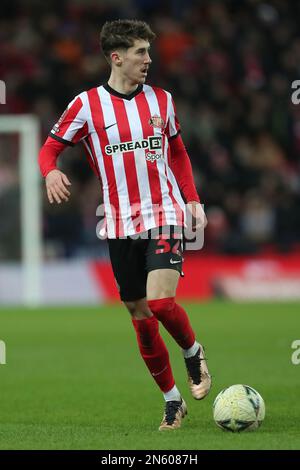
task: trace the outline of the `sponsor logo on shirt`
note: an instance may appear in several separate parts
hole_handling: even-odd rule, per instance
[[[139,140],[116,144],[108,145],[105,146],[105,151],[107,155],[113,155],[119,153],[124,153],[133,151],[138,149],[142,149],[152,151],[162,150],[162,136],[150,136],[146,139]],[[146,154],[149,155],[149,153]]]
[[[152,153],[148,152],[146,155],[146,160],[152,162],[153,164],[153,162],[162,158],[162,153]]]

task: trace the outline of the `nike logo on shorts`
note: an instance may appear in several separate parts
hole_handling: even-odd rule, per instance
[[[181,262],[183,260],[176,260],[170,259],[170,263],[172,264],[176,264]]]
[[[105,127],[104,126],[104,130],[106,130],[113,126],[117,124],[118,123],[114,123],[112,124]]]

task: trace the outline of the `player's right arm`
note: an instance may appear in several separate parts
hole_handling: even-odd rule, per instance
[[[53,169],[55,170],[50,171],[46,177],[45,181],[48,199],[51,204],[55,201],[59,204],[64,200],[68,201],[71,194],[67,187],[71,185],[71,183],[68,178],[64,173],[57,169]]]
[[[67,176],[57,168],[57,159],[61,152],[69,145],[74,145],[88,135],[87,125],[84,113],[83,104],[80,96],[77,96],[69,105],[51,131],[46,141],[40,151],[38,159],[41,173],[45,180],[48,199],[51,204],[55,202],[59,204],[63,201],[68,201],[70,194],[69,187],[71,184]]]
[[[71,184],[67,176],[57,168],[57,159],[59,155],[64,149],[67,146],[61,142],[59,142],[50,137],[49,136],[45,143],[42,147],[40,151],[38,160],[42,176],[45,178],[45,182],[48,200],[51,204],[55,202],[59,204],[63,201],[68,201],[70,194],[70,192],[68,188]]]

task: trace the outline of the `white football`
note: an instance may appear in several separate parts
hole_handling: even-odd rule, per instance
[[[217,425],[223,429],[233,432],[240,432],[246,430],[253,430],[259,427],[264,419],[265,415],[265,406],[264,401],[260,394],[253,388],[247,385],[237,384],[238,385],[233,385],[221,391],[216,398],[213,405],[213,416]]]

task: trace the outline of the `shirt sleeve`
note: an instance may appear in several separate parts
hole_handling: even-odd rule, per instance
[[[57,159],[60,153],[68,146],[62,142],[57,141],[52,138],[48,137],[48,138],[40,150],[38,158],[39,168],[40,166],[40,171],[43,177],[46,177],[48,173],[52,170],[57,169]]]
[[[166,134],[169,140],[177,136],[180,131],[180,124],[176,114],[176,110],[174,101],[170,93],[168,93],[168,119],[166,129]]]
[[[49,136],[62,143],[73,146],[88,135],[88,129],[84,111],[83,103],[81,98],[78,96],[73,99],[73,100],[68,106],[50,132]]]
[[[176,138],[172,138],[169,142],[170,146],[171,160],[171,168],[173,172],[180,189],[186,201],[187,202],[196,201],[200,202],[195,185],[194,180],[191,163],[185,147],[182,140],[181,136],[177,134]]]

